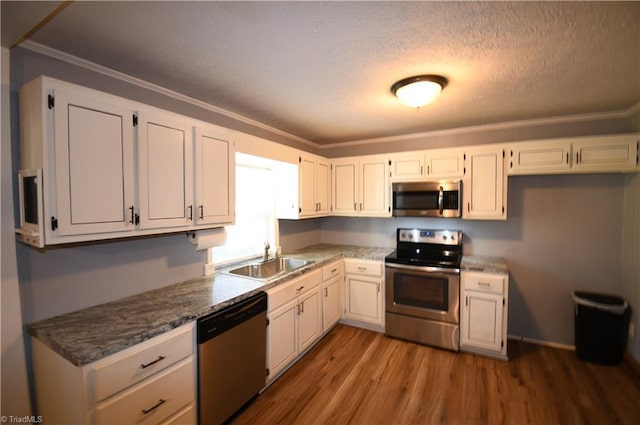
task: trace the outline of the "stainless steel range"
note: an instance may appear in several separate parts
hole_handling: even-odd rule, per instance
[[[462,232],[447,230],[397,229],[397,250],[385,258],[386,314],[386,335],[420,343],[458,351],[459,347],[459,320],[460,264],[462,257]]]

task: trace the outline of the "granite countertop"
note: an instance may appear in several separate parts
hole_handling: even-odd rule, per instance
[[[392,248],[374,248],[353,246],[320,244],[281,255],[314,262],[287,275],[268,281],[262,281],[228,275],[223,268],[212,276],[192,279],[118,300],[47,319],[27,325],[28,333],[77,366],[83,366],[140,343],[263,291],[285,282],[340,258],[357,258],[383,261],[385,256],[391,252]]]
[[[461,264],[461,271],[474,271],[488,273],[508,275],[508,269],[506,261],[502,257],[484,256],[475,256],[463,256]]]

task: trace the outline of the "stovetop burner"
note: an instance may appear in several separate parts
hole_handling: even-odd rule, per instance
[[[462,232],[458,231],[440,230],[412,229],[397,229],[397,249],[393,253],[386,257],[385,261],[389,263],[444,268],[459,269],[462,257]]]

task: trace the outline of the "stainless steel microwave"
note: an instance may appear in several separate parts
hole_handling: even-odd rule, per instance
[[[462,209],[462,181],[452,181],[417,182],[403,183],[393,183],[392,188],[393,216],[441,217],[445,218],[454,218],[461,217]]]

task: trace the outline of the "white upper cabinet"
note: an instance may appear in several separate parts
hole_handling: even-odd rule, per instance
[[[464,150],[457,148],[451,149],[441,149],[391,155],[391,181],[398,182],[449,179],[459,179],[463,177],[464,173]]]
[[[507,182],[506,175],[504,171],[504,161],[505,151],[502,146],[488,146],[484,147],[475,147],[466,152],[466,172],[463,184],[463,218],[472,219],[506,219],[506,204]]]
[[[111,103],[109,98],[104,99],[91,92],[70,89],[53,91],[54,107],[52,108],[55,152],[54,157],[55,183],[57,214],[52,212],[58,223],[58,235],[70,235],[131,230],[135,228],[133,168],[133,113],[130,109],[115,102]]]
[[[192,119],[93,90],[46,77],[40,77],[22,87],[20,92],[21,162],[20,179],[21,227],[17,229],[23,242],[39,247],[50,245],[162,233],[195,228],[215,227],[233,223],[235,186],[233,144],[221,129]],[[197,182],[197,205],[194,199],[194,182]]]
[[[195,164],[195,187],[196,193],[194,207],[187,212],[193,219],[196,225],[225,224],[233,224],[235,220],[235,148],[230,136],[222,129],[214,126],[200,125],[195,128],[195,148],[194,152]]]
[[[401,154],[395,154],[391,155],[391,181],[396,182],[417,181],[422,180],[425,176],[425,157],[424,152],[413,152],[415,153]]]
[[[639,164],[638,153],[640,141],[640,135],[634,134],[629,135],[625,135],[603,136],[584,138],[573,141],[573,158],[575,162],[574,168],[577,172],[638,171]]]
[[[426,156],[427,178],[430,179],[451,179],[462,178],[464,175],[464,152],[460,149],[439,149],[441,150],[428,151]]]
[[[301,151],[298,159],[297,176],[290,169],[281,167],[279,171],[279,185],[277,199],[277,218],[293,219],[317,217],[329,215],[331,211],[331,197],[330,193],[331,185],[331,164],[327,159]]]
[[[571,168],[571,142],[563,140],[546,142],[526,142],[513,144],[509,147],[508,162],[508,174],[512,175],[537,174],[544,174],[564,172]]]
[[[39,247],[47,245],[107,238],[112,231],[126,236],[135,229],[135,198],[133,108],[121,99],[45,77],[39,77],[20,89],[20,106],[21,166],[20,176],[39,176],[36,181],[37,191],[30,196],[20,190],[21,226],[18,230],[24,242]],[[37,230],[24,233],[28,224]]]
[[[143,109],[138,114],[138,175],[140,207],[140,228],[187,227],[192,223],[193,215],[193,122],[179,115],[153,109]]]
[[[332,215],[364,216],[373,217],[386,217],[391,216],[390,200],[389,159],[385,156],[364,156],[355,158],[344,158],[337,160],[333,163],[334,172],[332,181],[333,205]]]
[[[636,134],[597,136],[522,142],[512,143],[509,147],[509,164],[508,171],[509,175],[525,175],[606,172],[634,172],[640,169],[638,158],[640,135]]]
[[[331,209],[330,200],[331,167],[329,161],[321,157],[304,153],[301,153],[299,160],[300,165],[299,172],[299,187],[300,217],[314,217],[328,215]]]

